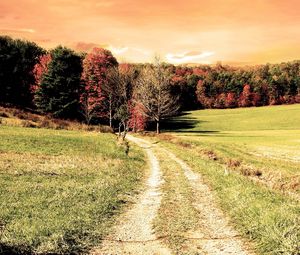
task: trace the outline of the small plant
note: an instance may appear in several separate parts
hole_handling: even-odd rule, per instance
[[[46,119],[41,120],[38,124],[39,127],[42,128],[51,128],[51,124],[49,120],[45,118]]]
[[[8,118],[10,116],[8,114],[4,112],[0,112],[0,117]]]
[[[242,163],[238,160],[234,159],[229,159],[226,163],[228,167],[235,168],[240,166],[241,164]]]
[[[22,121],[22,125],[21,123],[22,127],[24,127],[35,128],[37,126],[35,124],[30,121],[26,120]]]
[[[55,129],[66,129],[70,126],[68,122],[64,120],[56,119],[54,119],[53,122],[55,125]]]

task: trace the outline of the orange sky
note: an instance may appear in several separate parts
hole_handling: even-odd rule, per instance
[[[109,48],[119,61],[138,62],[147,62],[152,60],[154,55],[158,54],[170,63],[214,63],[218,61],[236,64],[251,64],[271,62],[277,62],[300,59],[300,0],[171,0],[8,0],[0,0],[0,34],[32,40],[45,47],[50,48],[60,44],[68,46],[78,50],[87,50],[95,46]]]

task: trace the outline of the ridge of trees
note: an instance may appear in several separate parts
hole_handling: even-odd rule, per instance
[[[152,64],[119,64],[110,51],[103,49],[94,48],[90,53],[77,53],[63,46],[59,46],[49,51],[43,49],[34,43],[5,36],[0,36],[0,104],[27,108],[35,108],[42,113],[47,113],[57,117],[68,119],[78,119],[84,121],[88,124],[106,123],[117,128],[125,134],[130,129],[135,131],[144,129],[149,121],[155,122],[159,133],[160,128],[159,124],[161,120],[176,114],[180,111],[207,108],[228,108],[300,103],[300,61],[294,61],[283,63],[241,67],[234,67],[218,64],[214,66],[206,65],[201,65],[193,67],[179,66],[163,63],[158,59]]]

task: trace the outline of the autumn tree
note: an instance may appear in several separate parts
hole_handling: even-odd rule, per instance
[[[242,107],[247,107],[252,106],[252,101],[251,103],[252,97],[251,89],[250,85],[246,84],[245,84],[242,92],[239,98],[239,106]]]
[[[94,48],[91,53],[87,54],[83,62],[83,66],[82,79],[84,86],[84,90],[80,98],[82,113],[85,119],[87,124],[90,124],[91,120],[97,117],[104,117],[107,111],[106,107],[108,103],[109,112],[111,113],[111,105],[112,101],[111,94],[104,90],[104,87],[107,88],[107,73],[110,67],[114,67],[118,65],[117,60],[113,56],[110,51],[104,49],[98,48]],[[111,119],[112,121],[112,117],[110,114],[110,126],[112,126]]]
[[[40,86],[41,83],[43,79],[43,77],[48,71],[48,66],[51,61],[51,56],[48,52],[48,54],[42,54],[44,55],[40,56],[39,61],[34,67],[33,72],[35,80],[35,81],[31,88],[32,93],[35,93]]]
[[[131,99],[132,104],[130,108],[130,116],[129,123],[128,123],[130,130],[131,128],[133,132],[141,131],[145,129],[146,127],[147,122],[147,118],[145,114],[145,110],[142,104],[133,99],[132,101]]]
[[[178,97],[171,94],[171,88],[171,80],[170,82],[171,75],[170,71],[162,64],[157,57],[154,65],[148,65],[143,68],[137,80],[137,85],[136,98],[143,106],[145,110],[145,113],[148,119],[156,122],[156,132],[160,134],[160,124],[161,120],[165,118],[173,115],[177,113],[180,107],[178,103]]]
[[[237,107],[237,105],[236,94],[234,92],[230,92],[226,95],[226,99],[225,104],[226,108],[233,108]]]
[[[79,101],[81,90],[81,83],[80,81],[82,69],[82,61],[81,57],[71,50],[61,46],[59,46],[50,51],[51,59],[50,63],[48,65],[48,71],[43,76],[35,96],[35,101],[38,108],[42,113],[52,113],[55,117],[68,118],[74,118],[78,117],[79,105]]]
[[[6,36],[0,36],[0,103],[9,104],[24,107],[32,107],[33,95],[31,88],[32,84],[34,84],[35,80],[33,72],[34,67],[39,61],[39,57],[45,52],[42,48],[32,42],[17,39],[15,40]]]

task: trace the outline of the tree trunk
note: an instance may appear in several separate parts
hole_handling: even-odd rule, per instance
[[[111,129],[112,127],[112,103],[110,98],[109,103],[109,125]]]
[[[121,123],[119,123],[118,134],[118,138],[122,137],[121,136]]]
[[[158,119],[156,122],[156,133],[159,134],[160,132],[160,123]]]

